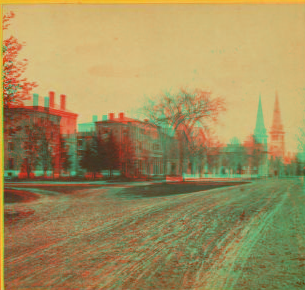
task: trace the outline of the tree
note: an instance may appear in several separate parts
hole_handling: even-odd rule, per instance
[[[60,136],[60,145],[59,149],[60,159],[60,173],[61,171],[62,170],[66,172],[70,172],[69,170],[71,167],[72,162],[71,161],[71,157],[69,154],[69,148],[63,136],[61,134]]]
[[[99,138],[97,139],[98,145],[98,154],[99,170],[107,170],[108,166],[109,160],[107,153],[107,144],[103,138]]]
[[[237,168],[237,174],[242,174],[242,167],[241,163],[238,163]]]
[[[298,147],[301,152],[305,152],[305,125],[300,127],[299,126],[298,142]],[[305,121],[304,122],[305,124]]]
[[[38,127],[34,125],[26,125],[24,129],[24,136],[23,145],[23,162],[22,166],[21,171],[26,171],[28,179],[29,177],[30,179],[31,174],[35,169],[39,161],[39,151],[40,147],[39,145],[40,133],[39,127]]]
[[[263,160],[266,156],[267,153],[264,147],[264,144],[259,143],[255,137],[254,135],[250,135],[244,144],[246,152],[248,159],[248,163],[251,169],[256,168],[257,168],[259,174],[259,168],[262,164]]]
[[[95,178],[97,173],[101,170],[99,150],[99,145],[100,147],[98,136],[94,135],[91,140],[86,143],[86,147],[83,155],[81,161],[81,166],[89,172],[93,173],[93,178]]]
[[[232,170],[234,175],[235,174],[241,172],[241,164],[243,164],[244,150],[242,149],[244,149],[239,140],[237,137],[234,137],[230,139],[230,143],[227,145],[227,149],[229,153],[230,157],[229,158],[229,166],[230,170]]]
[[[90,170],[91,154],[90,150],[90,146],[89,142],[86,142],[85,146],[85,150],[83,152],[82,157],[81,155],[80,165],[82,168],[87,170],[88,171]]]
[[[222,154],[221,149],[222,151],[223,144],[220,143],[217,137],[212,129],[210,129],[206,128],[204,132],[204,139],[202,143],[203,146],[203,150],[204,158],[208,168],[207,169],[210,173],[213,171],[218,169],[220,165],[219,162],[221,158]]]
[[[22,172],[26,171],[29,179],[31,174],[35,170],[38,165],[40,165],[44,173],[44,176],[46,176],[47,171],[55,166],[54,158],[56,154],[59,144],[59,133],[60,129],[58,124],[47,118],[35,116],[33,120],[30,115],[25,115],[20,125],[21,129],[19,133],[19,143],[21,144],[21,148],[20,152],[23,162],[21,170]]]
[[[294,161],[296,165],[295,175],[300,176],[302,175],[301,166],[301,165],[298,159],[296,157],[296,160]]]
[[[192,91],[182,89],[176,94],[172,94],[170,91],[163,94],[158,98],[150,99],[147,105],[142,109],[144,114],[157,126],[168,126],[178,133],[180,156],[180,173],[182,176],[183,168],[184,149],[187,145],[192,150],[192,141],[193,131],[195,127],[209,128],[211,124],[217,122],[220,112],[225,111],[225,104],[223,99],[218,97],[213,99],[211,97],[211,93],[199,89]]]
[[[106,144],[107,156],[108,156],[107,161],[107,165],[109,172],[110,177],[114,176],[113,175],[113,170],[116,170],[120,168],[120,154],[118,144],[112,131],[109,134],[109,136]]]
[[[29,82],[23,75],[26,69],[28,63],[27,59],[18,60],[18,56],[20,51],[26,43],[20,43],[15,37],[11,36],[3,40],[2,50],[3,56],[3,104],[4,120],[7,124],[11,118],[11,108],[22,105],[24,100],[29,99],[31,90],[38,85],[34,82]],[[11,12],[3,16],[3,30],[7,30],[10,20],[16,15],[12,12]],[[14,123],[10,121],[10,127],[13,127]]]
[[[121,161],[122,167],[122,172],[124,176],[133,176],[136,174],[135,169],[135,150],[133,142],[131,136],[130,138],[130,133],[129,131],[124,134],[123,138],[122,147]]]
[[[59,168],[58,167],[59,163],[59,155],[58,157],[60,142],[60,128],[58,123],[57,125],[55,120],[51,121],[50,117],[41,116],[40,118],[35,117],[34,125],[40,133],[39,140],[39,163],[41,164],[45,177],[48,170],[53,170],[53,178],[54,176],[55,167]]]
[[[39,147],[40,158],[44,174],[45,177],[47,175],[47,171],[51,168],[52,164],[52,160],[53,158],[52,153],[52,149],[49,138],[48,137],[45,131],[44,129],[42,132],[41,138],[40,149]]]
[[[170,160],[177,159],[178,146],[177,141],[174,137],[174,133],[172,129],[170,128],[162,128],[158,126],[157,127],[158,133],[160,137],[160,141],[161,145],[163,161],[163,174],[166,175],[167,173],[171,174],[174,172],[168,172],[169,167],[168,169],[169,162]],[[144,152],[144,159],[147,160],[149,159],[149,153],[145,154]]]
[[[298,149],[300,153],[301,153],[299,157],[300,157],[301,161],[305,161],[305,117],[304,116],[303,118],[300,125],[298,129],[298,134],[296,135],[298,143]],[[303,117],[305,113],[305,109],[303,112]]]

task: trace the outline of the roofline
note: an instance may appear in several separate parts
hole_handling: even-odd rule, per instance
[[[48,108],[41,106],[15,106],[17,107],[12,107],[9,109],[18,110],[26,110],[36,112],[43,112],[51,115],[62,116],[60,117],[67,116],[72,116],[76,118],[78,117],[78,114],[66,111],[64,111],[52,108]]]
[[[105,123],[137,123],[144,124],[156,127],[158,127],[158,125],[154,124],[153,123],[139,120],[130,118],[128,118],[133,120],[124,120],[124,119],[122,120],[118,118],[115,119],[111,120],[104,120],[103,122],[103,120],[95,122],[93,122],[98,124]]]

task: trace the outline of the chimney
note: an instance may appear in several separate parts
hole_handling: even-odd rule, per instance
[[[98,116],[97,115],[93,115],[92,118],[92,122],[97,122],[98,120]]]
[[[38,94],[33,94],[33,106],[37,107],[38,106],[38,102],[39,96]]]
[[[107,121],[107,115],[103,115],[102,117],[102,121]]]
[[[114,120],[115,116],[115,114],[113,113],[109,113],[109,120]]]
[[[66,95],[62,94],[60,96],[60,109],[64,111],[66,110]]]
[[[50,108],[54,108],[55,94],[55,92],[51,91],[49,93],[49,106]]]
[[[44,106],[45,110],[49,110],[49,97],[45,97],[44,100]]]
[[[122,113],[119,113],[119,117],[121,120],[124,119],[124,112],[120,112]]]

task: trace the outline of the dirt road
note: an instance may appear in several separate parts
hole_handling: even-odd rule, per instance
[[[5,210],[8,215],[5,225],[5,289],[196,289],[305,289],[305,195],[302,181],[294,180],[261,181],[256,183],[172,196],[148,198],[144,199],[120,194],[122,187],[88,188],[64,194],[40,189],[35,191],[42,197],[30,203],[5,205]],[[12,219],[13,214],[24,213],[29,213],[20,219]]]

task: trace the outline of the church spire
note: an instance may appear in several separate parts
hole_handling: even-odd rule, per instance
[[[272,126],[270,132],[271,137],[270,148],[271,154],[276,157],[284,157],[285,151],[285,142],[284,138],[285,132],[284,132],[282,123],[279,105],[278,93],[276,91],[275,104],[274,109]]]
[[[265,126],[264,121],[262,106],[261,99],[261,94],[259,97],[259,101],[257,113],[256,126],[254,131],[254,135],[258,142],[264,144],[268,143],[267,142],[267,135]]]
[[[271,128],[271,132],[283,132],[283,126],[281,120],[281,115],[279,106],[278,93],[276,92],[275,104],[274,108],[273,119],[272,127]]]

